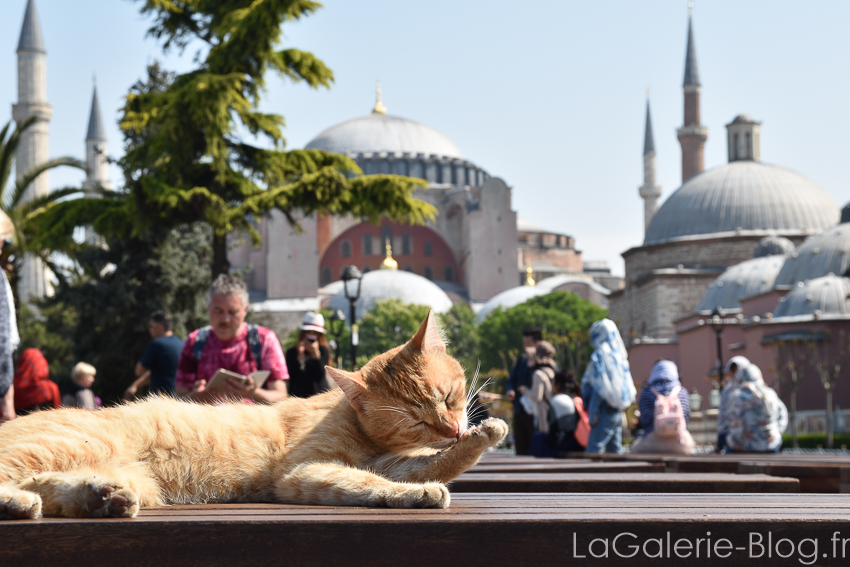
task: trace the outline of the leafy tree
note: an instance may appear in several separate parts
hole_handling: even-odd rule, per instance
[[[10,182],[15,162],[15,156],[24,133],[36,123],[36,117],[32,117],[11,131],[13,121],[8,122],[0,132],[0,202],[4,211],[12,222],[14,233],[12,238],[15,251],[11,264],[11,282],[13,290],[17,291],[17,284],[24,253],[33,254],[49,264],[51,252],[55,250],[68,250],[76,246],[71,233],[65,233],[62,237],[54,239],[53,247],[45,247],[38,237],[49,228],[37,222],[38,215],[57,205],[59,201],[81,192],[80,188],[64,188],[53,191],[46,196],[36,198],[25,202],[26,192],[40,175],[50,170],[65,166],[86,170],[85,164],[79,160],[69,157],[62,157],[50,160],[35,166],[28,171],[18,172],[14,183]]]
[[[461,302],[453,305],[447,313],[438,316],[447,339],[448,339],[447,352],[459,360],[465,369],[467,380],[472,378],[478,365],[478,330],[474,313],[467,303]]]
[[[158,309],[165,309],[173,315],[175,322],[175,333],[182,337],[207,322],[205,293],[210,281],[209,261],[211,254],[211,235],[207,226],[196,225],[152,233],[144,237],[111,240],[108,248],[90,247],[78,254],[79,272],[61,277],[54,297],[44,301],[47,327],[54,334],[43,341],[48,345],[58,337],[70,345],[73,356],[72,362],[87,361],[99,370],[93,390],[106,400],[117,400],[134,378],[133,369],[150,339],[146,328],[149,314]],[[67,320],[51,319],[51,314],[67,314]],[[55,369],[54,374],[61,375],[61,369]]]
[[[479,353],[483,369],[487,369],[487,375],[494,375],[504,380],[521,354],[522,339],[521,332],[528,328],[539,328],[543,330],[544,338],[556,347],[556,360],[562,368],[570,370],[577,376],[581,376],[592,352],[589,336],[589,330],[592,323],[607,316],[607,311],[569,292],[555,292],[532,298],[524,303],[505,310],[500,308],[491,312],[479,326]]]
[[[364,314],[359,324],[360,343],[358,347],[358,366],[362,366],[371,358],[407,342],[418,330],[428,313],[429,307],[424,305],[408,304],[398,299],[388,299],[378,301],[373,308]]]
[[[295,228],[299,217],[316,213],[349,214],[376,222],[383,216],[403,222],[421,223],[434,217],[435,208],[412,197],[412,189],[425,184],[421,180],[389,175],[363,176],[355,162],[348,157],[318,150],[284,151],[283,116],[258,111],[268,70],[294,82],[304,82],[314,88],[330,86],[334,74],[314,54],[290,48],[281,49],[281,25],[313,13],[320,4],[307,0],[140,0],[142,13],[154,17],[148,34],[164,42],[164,49],[202,45],[196,54],[197,68],[175,76],[162,89],[134,90],[128,95],[120,124],[132,141],[122,161],[134,198],[127,201],[124,219],[131,220],[138,234],[154,226],[172,226],[197,222],[207,223],[213,230],[212,276],[228,271],[226,236],[233,231],[249,234],[257,244],[261,238],[250,219],[273,210],[281,211]]]

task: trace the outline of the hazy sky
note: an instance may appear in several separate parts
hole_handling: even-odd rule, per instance
[[[388,113],[428,124],[450,137],[467,158],[513,186],[513,204],[520,216],[549,229],[574,236],[586,259],[606,259],[617,273],[624,271],[620,253],[643,242],[643,207],[636,188],[642,183],[642,152],[645,90],[650,86],[659,178],[666,199],[680,184],[680,151],[674,130],[682,124],[682,83],[687,22],[686,0],[525,2],[434,0],[427,2],[328,0],[317,14],[284,28],[286,44],[314,52],[335,71],[336,81],[332,89],[316,91],[272,78],[263,106],[286,116],[288,147],[299,148],[330,125],[368,113],[374,104],[375,80],[381,80]],[[762,122],[762,159],[803,173],[827,190],[841,206],[850,199],[847,159],[850,154],[850,72],[850,3],[843,0],[808,2],[773,0],[696,0],[694,26],[702,96],[702,118],[709,129],[705,164],[709,168],[726,162],[725,124],[744,111]],[[191,53],[163,55],[155,41],[145,38],[147,20],[138,15],[138,2],[124,0],[36,0],[48,53],[48,96],[54,112],[50,127],[51,155],[83,156],[93,74],[97,74],[99,93],[112,156],[121,154],[121,137],[115,121],[127,88],[144,74],[145,64],[159,57],[173,71],[191,67]],[[16,97],[16,48],[26,0],[2,0],[0,35],[0,97],[8,120]],[[78,182],[82,176],[74,172],[51,173],[51,187]]]

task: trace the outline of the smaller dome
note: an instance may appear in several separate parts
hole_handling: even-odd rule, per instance
[[[850,315],[850,279],[829,274],[809,281],[792,289],[780,302],[774,312],[774,320],[789,317],[803,317],[807,316],[824,317],[840,317]]]
[[[361,319],[364,314],[373,308],[379,300],[388,299],[399,299],[406,303],[430,306],[436,313],[445,313],[451,308],[452,302],[448,295],[434,283],[423,277],[407,271],[383,270],[374,270],[363,275],[361,283],[360,295],[356,306],[356,319]],[[341,309],[348,317],[350,306],[343,287],[328,302],[327,307],[331,309]]]
[[[591,280],[570,276],[559,275],[546,278],[532,286],[525,285],[511,288],[500,293],[490,299],[481,307],[476,316],[479,322],[483,321],[490,312],[498,308],[508,309],[525,302],[534,297],[544,295],[556,291],[561,291],[562,287],[572,283],[579,283],[584,284],[604,296],[608,296],[612,292]]]
[[[730,124],[758,124],[758,122],[753,119],[749,114],[743,113],[736,116]]]
[[[779,236],[766,236],[760,240],[757,246],[753,257],[758,258],[775,255],[785,255],[793,253],[795,249],[793,242],[786,238]]]
[[[740,299],[772,290],[777,275],[785,262],[785,255],[772,255],[752,259],[730,267],[714,281],[704,295],[696,309],[697,312],[712,311],[716,306],[725,309],[736,309],[741,308]]]
[[[775,286],[792,286],[800,282],[827,275],[831,273],[844,276],[850,267],[850,223],[836,225],[817,235],[809,236],[787,259],[776,279]]]

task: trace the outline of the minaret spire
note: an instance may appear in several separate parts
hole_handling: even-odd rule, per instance
[[[679,141],[682,148],[682,183],[704,170],[704,147],[708,133],[707,128],[700,124],[700,95],[701,85],[699,79],[695,47],[692,18],[693,2],[689,2],[689,9],[688,28],[683,86],[684,96],[684,124],[677,132]]]
[[[88,173],[83,187],[89,189],[99,187],[107,189],[112,188],[108,175],[108,152],[106,135],[98,98],[96,76],[93,80],[93,89],[87,133],[85,141],[86,149],[86,161]]]
[[[645,230],[647,229],[652,219],[658,208],[658,199],[662,193],[661,187],[656,185],[656,157],[652,127],[650,107],[650,103],[647,92],[644,145],[643,155],[644,169],[644,183],[639,189],[640,196],[644,199],[645,205]]]
[[[36,120],[21,137],[15,160],[16,175],[20,175],[49,160],[49,122],[52,115],[52,107],[47,103],[46,80],[46,51],[35,0],[28,0],[25,11],[17,49],[18,67],[18,102],[12,106],[12,115],[18,127],[34,116]],[[25,256],[18,290],[24,302],[29,302],[32,297],[41,298],[52,294],[51,276],[49,271],[37,257]],[[49,194],[49,176],[45,171],[31,184],[24,197],[26,202]]]

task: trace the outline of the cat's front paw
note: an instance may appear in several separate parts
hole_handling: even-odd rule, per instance
[[[40,496],[31,492],[9,488],[0,488],[0,520],[34,519],[40,517],[42,506],[42,501]]]
[[[450,501],[450,495],[446,486],[441,483],[435,482],[430,482],[419,485],[413,485],[399,498],[397,502],[390,502],[390,507],[411,508],[448,508]]]
[[[496,445],[505,438],[508,432],[508,426],[503,420],[495,418],[488,418],[479,425],[466,431],[460,441],[470,442],[487,447],[492,447]]]
[[[503,440],[507,436],[509,429],[507,424],[503,420],[496,418],[488,418],[481,423],[480,427],[483,433],[485,433],[489,439],[488,447],[493,447]]]

